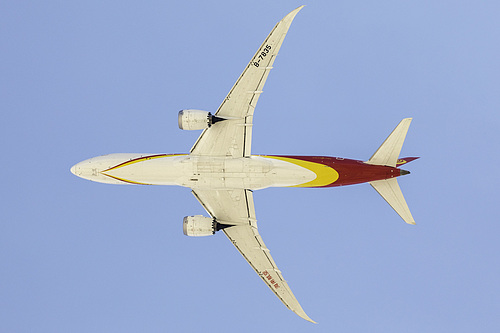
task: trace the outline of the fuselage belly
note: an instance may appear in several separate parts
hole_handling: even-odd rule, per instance
[[[89,159],[75,165],[71,171],[80,177],[99,182],[117,184],[168,185],[175,185],[187,187],[194,189],[218,189],[239,188],[255,190],[270,187],[328,187],[348,185],[400,176],[400,169],[392,167],[372,165],[356,160],[322,156],[297,156],[255,155],[248,158],[235,158],[204,156],[196,156],[184,154],[110,154]]]

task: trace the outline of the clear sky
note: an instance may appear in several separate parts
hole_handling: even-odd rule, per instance
[[[0,332],[447,332],[500,332],[500,289],[498,191],[500,80],[500,1],[271,1],[267,0],[243,1],[5,1],[0,4],[1,199],[0,204]],[[405,168],[413,172],[398,181],[418,225],[407,226],[368,184],[332,189],[268,189],[254,192],[260,233],[305,311],[318,325],[308,323],[285,308],[222,234],[204,238],[189,238],[182,234],[182,217],[206,213],[186,188],[98,184],[75,177],[68,170],[75,162],[113,152],[187,153],[199,134],[177,129],[177,112],[187,107],[215,111],[275,22],[303,3],[307,5],[295,18],[259,101],[254,120],[253,154],[329,155],[367,160],[402,118],[414,117],[401,155],[422,157]]]

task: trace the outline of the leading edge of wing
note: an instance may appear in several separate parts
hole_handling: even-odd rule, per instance
[[[217,110],[215,115],[222,116],[235,117],[240,115],[235,115],[233,109],[224,107],[227,102],[231,100],[231,96],[245,78],[245,74],[251,69],[256,70],[260,75],[252,75],[252,77],[248,79],[256,85],[254,91],[245,91],[245,92],[254,94],[253,100],[257,100],[267,79],[269,73],[286,35],[295,17],[304,6],[304,4],[292,11],[288,14],[276,24],[264,41],[260,46],[250,61]],[[266,44],[271,44],[272,48],[269,56],[259,57],[266,48]]]
[[[258,232],[255,216],[255,211],[253,199],[253,193],[249,190],[239,189],[217,190],[199,190],[197,189],[192,191],[194,195],[207,212],[210,215],[222,224],[234,226],[224,228],[223,231],[236,248],[247,261],[254,270],[281,301],[289,309],[305,320],[316,323],[307,316],[282,275]]]
[[[191,154],[200,155],[242,157],[251,156],[251,141],[254,110],[274,62],[292,22],[296,15],[305,6],[301,6],[291,12],[278,22],[256,52],[216,111],[215,115],[226,119],[215,124],[202,132],[190,150]]]

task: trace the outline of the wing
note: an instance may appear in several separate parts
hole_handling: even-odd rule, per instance
[[[253,116],[256,105],[273,64],[287,32],[294,18],[303,6],[301,6],[290,13],[278,22],[256,53],[222,103],[215,114],[216,116],[227,119],[216,123],[203,131],[191,150],[191,154],[200,155],[240,157],[246,157],[251,155],[251,140]]]
[[[226,225],[231,225],[222,230],[255,271],[283,303],[291,310],[304,319],[314,323],[306,314],[295,297],[270,254],[261,237],[258,233],[252,192],[250,190],[238,189],[230,190],[193,190],[193,193],[208,213],[220,223]]]

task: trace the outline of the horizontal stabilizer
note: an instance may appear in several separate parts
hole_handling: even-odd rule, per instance
[[[381,180],[370,182],[370,184],[386,201],[400,216],[406,223],[415,225],[415,223],[408,206],[401,191],[396,178],[390,178],[392,179]]]
[[[398,125],[373,155],[366,163],[376,165],[382,165],[387,166],[396,167],[398,158],[408,130],[411,122],[413,118],[406,118],[401,121]]]

